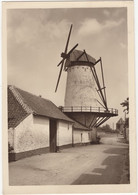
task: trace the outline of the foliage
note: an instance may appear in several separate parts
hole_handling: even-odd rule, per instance
[[[14,149],[13,148],[8,141],[8,152],[10,152]]]
[[[125,108],[123,111],[127,113],[128,115],[129,111],[129,98],[128,98],[123,102],[121,103],[122,107],[126,107]],[[125,118],[125,122],[124,127],[126,127],[124,128],[129,127],[129,118]]]
[[[111,129],[110,125],[107,124],[103,126],[102,129],[103,131],[107,132],[111,132],[112,129]]]
[[[101,127],[99,127],[97,128],[98,132],[112,133],[116,133],[116,131],[111,128],[110,125],[107,124]]]
[[[126,120],[124,126],[124,127],[128,128],[129,126],[129,118],[126,118]]]
[[[128,115],[129,111],[129,98],[127,96],[127,99],[123,101],[120,105],[122,105],[122,107],[126,107],[123,111],[125,112],[126,111]]]

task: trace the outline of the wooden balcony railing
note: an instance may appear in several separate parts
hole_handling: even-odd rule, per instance
[[[69,107],[58,107],[60,108],[62,112],[88,112],[103,113],[110,113],[116,115],[118,115],[118,110],[116,109],[110,108],[109,107],[107,111],[105,108],[101,107],[84,106],[71,106]]]

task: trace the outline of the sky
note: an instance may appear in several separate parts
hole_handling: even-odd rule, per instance
[[[60,54],[64,51],[70,25],[73,24],[73,28],[69,45],[69,50],[77,43],[80,45],[76,48],[80,50],[85,49],[87,53],[96,59],[102,58],[108,106],[110,108],[115,108],[119,110],[119,116],[112,118],[106,122],[115,128],[115,124],[119,119],[120,117],[124,117],[123,109],[120,104],[123,101],[128,97],[128,69],[127,36],[127,8],[73,8],[67,9],[12,9],[7,11],[7,56],[8,78],[8,84],[13,85],[27,91],[37,95],[40,95],[44,98],[49,99],[58,106],[64,105],[64,101],[66,82],[67,73],[63,71],[57,92],[55,93],[56,84],[59,72],[59,68],[57,65],[61,59]],[[98,69],[98,63],[96,68]]]

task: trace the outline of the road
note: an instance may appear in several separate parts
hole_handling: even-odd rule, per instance
[[[9,163],[9,179],[10,185],[66,185],[73,184],[71,185],[96,184],[112,184],[129,183],[128,176],[129,176],[128,169],[128,144],[122,142],[123,139],[114,135],[114,136],[103,137],[101,140],[102,144],[82,146],[72,148],[64,149],[57,153],[51,153],[43,154],[23,159],[15,162]]]

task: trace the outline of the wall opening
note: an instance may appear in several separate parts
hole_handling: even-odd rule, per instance
[[[57,121],[52,119],[50,119],[50,137],[49,141],[50,139],[50,145],[49,143],[50,147],[50,152],[57,152]]]

